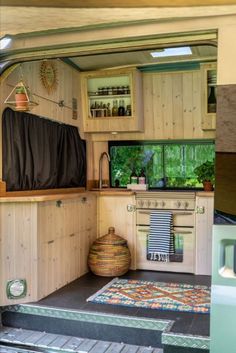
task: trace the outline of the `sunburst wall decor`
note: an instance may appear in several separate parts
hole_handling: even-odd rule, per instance
[[[52,93],[57,87],[58,83],[58,74],[57,70],[56,65],[53,61],[43,61],[40,66],[40,75],[41,81],[46,90],[47,90],[48,94]]]

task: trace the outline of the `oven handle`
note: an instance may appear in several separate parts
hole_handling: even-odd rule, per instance
[[[193,215],[193,212],[184,212],[180,211],[177,213],[178,212],[173,212],[173,215]],[[139,214],[144,214],[151,215],[149,214],[153,211],[138,211]],[[164,210],[163,211],[164,213]]]
[[[177,232],[179,231],[174,231],[173,234],[192,234],[192,232],[188,231],[183,231]],[[138,232],[148,233],[149,231],[149,229],[138,229]]]

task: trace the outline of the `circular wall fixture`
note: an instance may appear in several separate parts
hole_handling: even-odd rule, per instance
[[[57,88],[58,81],[57,70],[55,63],[52,61],[43,61],[40,66],[40,75],[41,81],[45,89],[47,90],[48,94],[49,94]]]

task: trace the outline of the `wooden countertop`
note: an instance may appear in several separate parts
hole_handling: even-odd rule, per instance
[[[75,199],[82,196],[86,193],[91,193],[97,196],[123,196],[134,195],[134,191],[123,189],[108,188],[100,189],[93,189],[89,191],[84,188],[73,188],[69,189],[62,189],[42,190],[24,191],[6,192],[0,196],[0,203],[28,202],[40,202],[58,200]]]
[[[86,193],[91,193],[97,196],[132,196],[138,192],[130,190],[125,189],[111,188],[105,188],[101,189],[95,188],[89,191],[84,188],[72,188],[70,189],[65,189],[43,190],[25,191],[7,192],[0,196],[0,203],[27,202],[40,202],[58,200],[75,199],[81,197]],[[197,191],[195,196],[202,197],[214,197],[214,192]]]
[[[41,202],[45,201],[69,199],[74,199],[82,196],[86,193],[86,189],[84,188],[72,188],[68,189],[61,189],[39,190],[23,191],[7,192],[4,194],[0,195],[0,203],[6,203],[11,202],[9,203],[18,202]]]

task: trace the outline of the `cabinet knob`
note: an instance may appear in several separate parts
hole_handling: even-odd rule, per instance
[[[204,214],[205,212],[205,207],[203,206],[197,206],[196,209],[196,213],[199,214]]]
[[[136,206],[131,204],[128,204],[127,207],[127,211],[130,212],[135,212],[136,210]]]

